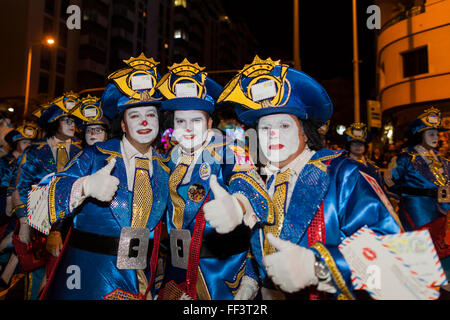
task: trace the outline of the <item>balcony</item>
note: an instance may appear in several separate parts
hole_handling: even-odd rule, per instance
[[[103,51],[106,51],[107,47],[107,44],[105,40],[97,37],[95,35],[89,34],[91,35],[82,35],[80,38],[80,44],[83,45],[89,45],[94,47]]]
[[[88,71],[99,74],[103,76],[106,72],[106,67],[103,65],[97,62],[90,59],[84,59],[79,61],[79,70],[83,70]]]
[[[421,5],[419,6],[414,6],[407,10],[402,11],[389,20],[382,26],[381,31],[381,32],[388,28],[389,27],[399,22],[425,12],[425,5]]]

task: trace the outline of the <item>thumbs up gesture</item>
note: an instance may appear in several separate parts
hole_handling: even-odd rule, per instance
[[[216,232],[222,234],[228,233],[234,230],[238,225],[242,223],[243,215],[243,210],[236,197],[230,194],[218,184],[216,175],[211,175],[210,180],[210,187],[215,199],[205,204],[203,208],[205,219],[209,222],[211,226],[215,228]]]
[[[318,279],[315,274],[314,266],[315,260],[315,256],[312,250],[305,248],[288,241],[286,241],[276,237],[269,233],[267,236],[268,241],[278,250],[277,252],[266,256],[263,259],[263,263],[266,269],[267,273],[272,279],[273,283],[279,286],[284,292],[293,293],[311,285],[315,285],[318,284]]]
[[[113,198],[117,190],[119,184],[119,180],[111,174],[116,162],[115,157],[109,161],[107,165],[95,173],[86,177],[83,181],[83,192],[84,196],[94,198],[103,202],[110,202]]]

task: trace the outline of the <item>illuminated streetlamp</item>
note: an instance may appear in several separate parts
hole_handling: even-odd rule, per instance
[[[32,55],[32,49],[34,45],[45,44],[43,45],[52,46],[56,43],[55,39],[51,37],[47,37],[44,42],[34,43],[30,44],[28,48],[28,57],[27,68],[26,89],[25,96],[24,115],[23,119],[25,122],[26,118],[28,109],[29,99],[30,81],[31,75]]]

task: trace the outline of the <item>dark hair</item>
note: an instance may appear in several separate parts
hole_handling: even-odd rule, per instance
[[[307,137],[308,138],[307,145],[311,150],[317,151],[323,148],[323,141],[322,137],[318,131],[318,130],[321,126],[322,125],[318,122],[310,119],[306,120],[303,120],[299,118],[297,118],[301,125],[304,133]]]
[[[46,131],[45,138],[50,138],[56,135],[58,132],[60,124],[60,119],[57,120],[52,122],[45,125],[44,127],[45,133]]]

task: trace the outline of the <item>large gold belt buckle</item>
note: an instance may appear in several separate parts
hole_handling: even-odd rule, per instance
[[[450,201],[450,185],[447,185],[439,187],[438,192],[438,202],[441,203],[449,203]]]

